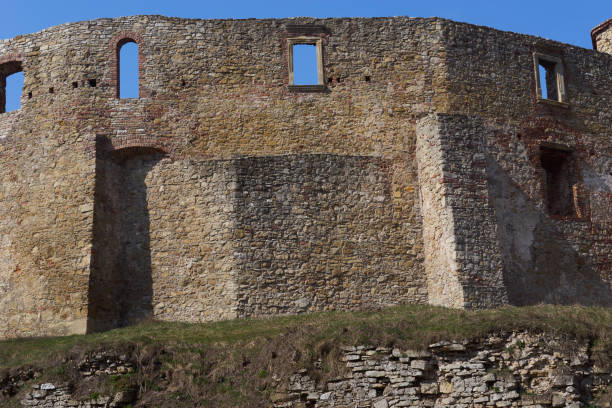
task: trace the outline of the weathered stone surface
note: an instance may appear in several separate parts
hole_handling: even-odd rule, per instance
[[[384,400],[380,400],[375,402],[374,401],[373,408],[389,408],[389,405],[386,399],[382,399]]]
[[[588,356],[589,343],[575,341],[558,351],[551,347],[559,340],[543,335],[535,335],[523,333],[505,335],[501,342],[499,338],[486,338],[470,344],[462,352],[441,347],[439,343],[430,347],[431,355],[423,358],[431,368],[429,376],[417,378],[407,376],[404,371],[409,364],[388,364],[397,358],[392,350],[372,355],[365,353],[360,355],[361,365],[371,367],[365,374],[352,364],[354,360],[346,362],[349,373],[343,378],[336,378],[333,382],[316,384],[306,373],[291,376],[290,383],[300,389],[300,394],[286,394],[282,402],[276,403],[275,407],[299,407],[299,396],[328,388],[334,390],[327,399],[322,398],[312,406],[316,408],[343,408],[348,406],[429,407],[509,407],[579,406],[583,403],[592,403],[594,394],[606,389],[612,380],[609,375],[595,372],[593,362]],[[556,371],[561,366],[568,367],[568,373],[581,376],[584,380],[581,387],[564,387],[560,389],[554,385],[554,379],[559,377]],[[583,366],[573,368],[567,364],[577,355],[587,355]],[[525,352],[520,355],[506,352],[508,348],[514,347],[517,343],[523,345]],[[388,378],[391,384],[384,389],[383,398],[379,393],[381,378]],[[531,374],[524,368],[538,364],[542,370]],[[543,374],[548,381],[545,386],[533,380],[540,379]],[[485,352],[490,358],[483,363],[479,358]],[[402,354],[413,354],[412,350],[403,350]],[[354,346],[344,353],[354,351]]]
[[[593,41],[594,48],[601,52],[612,53],[612,18],[609,19],[593,29],[591,32],[591,36]]]
[[[504,304],[558,303],[612,306],[610,254],[612,182],[609,172],[611,113],[610,55],[537,38],[433,18],[189,20],[156,16],[136,16],[71,23],[0,42],[0,90],[7,73],[23,68],[25,79],[21,110],[0,114],[0,337],[59,335],[103,330],[145,319],[205,321],[238,317],[378,307],[402,303],[428,303],[476,309]],[[304,29],[322,43],[322,83],[307,91],[289,86],[288,39],[304,35]],[[140,98],[118,99],[118,47],[129,39],[140,46]],[[555,58],[563,63],[564,100],[548,100],[537,94],[534,53]],[[609,24],[593,32],[599,51],[609,51]],[[557,175],[548,160],[550,150],[566,160]]]

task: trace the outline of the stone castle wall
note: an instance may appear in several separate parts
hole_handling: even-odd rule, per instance
[[[279,391],[271,395],[275,408],[301,407],[304,401],[314,407],[370,406],[375,408],[414,407],[579,407],[596,402],[594,396],[610,385],[609,367],[598,366],[589,356],[589,347],[578,341],[571,342],[571,347],[559,347],[563,340],[520,332],[502,336],[491,336],[475,344],[444,341],[430,345],[427,351],[404,350],[367,346],[345,346],[342,359],[346,367],[346,374],[324,382],[312,378],[303,370],[291,376],[287,383],[279,382]]]
[[[604,22],[596,27],[591,31],[591,35],[593,42],[593,48],[601,52],[608,53],[612,53],[612,30],[610,29],[612,25],[612,19],[608,19],[608,20]]]
[[[497,232],[504,268],[504,279],[511,304],[535,304],[540,302],[602,304],[610,305],[610,287],[612,268],[610,261],[612,190],[610,147],[612,112],[607,108],[612,102],[612,84],[609,79],[612,56],[528,36],[501,32],[463,24],[449,25],[446,34],[452,47],[447,48],[452,113],[478,116],[489,129],[483,136],[490,200],[494,207],[497,220]],[[566,201],[573,207],[570,215],[552,215],[547,207],[550,200],[547,193],[547,174],[542,164],[542,147],[568,151],[573,197]],[[537,98],[534,77],[534,52],[561,59],[567,98],[565,103]]]
[[[338,309],[343,310],[377,307],[400,303],[423,303],[427,301],[423,263],[423,247],[417,206],[402,199],[394,190],[394,180],[403,170],[393,167],[392,161],[366,156],[311,155],[288,155],[269,158],[248,158],[237,161],[238,172],[237,227],[235,234],[239,280],[238,301],[239,315],[260,315]]]
[[[0,115],[1,234],[0,259],[0,337],[74,333],[111,328],[147,318],[198,321],[257,315],[428,302],[458,307],[488,307],[502,303],[527,304],[541,302],[610,304],[610,125],[610,56],[542,39],[437,19],[389,18],[360,19],[190,20],[153,16],[137,16],[67,24],[0,42],[0,73],[20,65],[25,75],[21,110]],[[571,153],[574,216],[549,215],[542,146],[562,147]],[[305,36],[323,41],[323,85],[307,91],[289,86],[288,38]],[[562,60],[567,99],[561,102],[537,98],[533,53],[551,55]],[[139,45],[140,99],[118,99],[117,48],[127,40]]]
[[[2,166],[0,192],[2,204],[0,208],[0,233],[1,237],[0,258],[0,331],[4,337],[22,335],[36,336],[45,333],[65,334],[85,331],[87,314],[87,292],[91,251],[91,226],[93,215],[94,164],[84,156],[77,140],[70,140],[69,136],[55,133],[53,120],[48,120],[35,132],[33,128],[14,131],[0,142]],[[48,113],[22,111],[7,113],[9,120],[19,119],[16,123],[24,123],[31,120],[32,124],[39,124],[38,118]]]

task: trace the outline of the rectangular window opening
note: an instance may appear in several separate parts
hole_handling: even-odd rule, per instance
[[[547,99],[549,99],[548,95],[547,86],[546,87],[547,81],[546,82],[547,75],[547,71],[545,67],[540,63],[541,64],[538,64],[539,71],[538,72],[539,76],[540,90],[540,98]]]
[[[556,64],[557,63],[543,60],[539,60],[539,67],[540,85],[541,93],[540,97],[544,99],[554,100],[559,101],[557,81],[556,68]]]
[[[7,67],[0,66],[0,113],[15,111],[21,109],[21,99],[23,91],[24,79],[24,75],[19,64],[7,64]]]
[[[548,210],[551,215],[566,216],[570,216],[575,215],[574,196],[572,188],[573,182],[572,178],[571,157],[571,152],[564,150],[545,147],[541,147],[541,164],[545,172],[546,182],[546,195]]]
[[[318,85],[319,83],[317,51],[317,48],[315,44],[295,44],[293,47],[293,85]]]
[[[558,57],[535,54],[534,56],[536,67],[537,97],[542,100],[552,101],[565,103],[566,101],[564,75],[562,60]]]

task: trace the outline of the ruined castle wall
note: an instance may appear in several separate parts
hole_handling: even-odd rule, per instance
[[[21,111],[0,115],[2,212],[1,299],[0,336],[81,332],[87,315],[89,331],[153,316],[164,319],[205,320],[245,315],[425,301],[423,232],[416,152],[416,121],[435,112],[481,117],[478,133],[468,124],[468,134],[483,134],[482,153],[488,166],[473,177],[488,178],[488,196],[475,199],[476,204],[491,203],[497,222],[497,238],[510,302],[520,304],[540,301],[602,303],[610,298],[610,197],[609,154],[611,85],[610,56],[544,40],[436,19],[386,18],[363,19],[187,20],[152,15],[78,22],[0,42],[0,63],[20,63],[26,76]],[[543,142],[571,151],[571,183],[576,216],[552,217],[548,212],[546,170],[542,167],[541,146]],[[289,86],[288,38],[307,36],[322,40],[324,87],[297,92]],[[535,95],[534,51],[561,59],[567,99],[561,103],[541,102]],[[117,51],[126,40],[139,45],[140,99],[117,99]],[[441,165],[456,163],[459,175],[471,177],[465,167],[483,160],[465,157],[474,152],[457,145]],[[455,226],[470,238],[476,225],[468,222]],[[466,181],[466,191],[482,191],[482,180]],[[288,258],[271,257],[275,247]]]
[[[366,172],[355,167],[340,183],[360,182],[369,195],[380,192],[381,202],[360,202],[355,191],[350,198],[332,185],[335,175],[326,161],[311,166],[321,167],[311,179],[328,186],[327,197],[309,197],[309,207],[338,205],[342,197],[353,214],[380,206],[386,220],[398,220],[387,232],[370,212],[355,227],[327,217],[335,214],[322,212],[315,217],[317,231],[336,223],[330,242],[318,246],[323,252],[311,262],[294,261],[307,271],[321,270],[321,259],[337,250],[337,242],[356,240],[353,233],[372,241],[355,244],[363,254],[375,255],[384,267],[363,267],[380,276],[364,278],[370,283],[392,274],[381,290],[387,297],[409,288],[395,300],[369,295],[363,305],[425,299],[421,289],[422,248],[417,239],[421,225],[415,191],[414,120],[446,103],[438,20],[399,18],[362,19],[214,20],[187,20],[152,15],[81,22],[54,27],[41,32],[0,41],[0,62],[21,59],[25,77],[21,111],[0,115],[0,133],[16,148],[3,151],[1,158],[18,176],[31,173],[32,161],[41,168],[28,186],[20,181],[12,194],[37,207],[43,204],[60,216],[41,220],[31,211],[18,217],[13,198],[5,201],[5,224],[14,236],[13,224],[31,225],[31,229],[4,245],[9,265],[18,265],[24,276],[32,275],[45,282],[37,286],[18,278],[7,291],[32,303],[28,310],[53,310],[52,316],[45,315],[40,330],[2,331],[2,335],[61,332],[52,320],[71,321],[89,315],[89,330],[126,322],[124,302],[135,302],[132,308],[164,319],[203,320],[232,317],[237,305],[230,306],[234,292],[227,280],[233,278],[231,238],[242,229],[231,223],[227,204],[233,192],[225,168],[203,162],[239,156],[269,156],[307,152],[338,155],[382,157],[392,174],[383,190],[380,181],[365,181]],[[326,88],[325,92],[300,93],[289,90],[286,38],[303,34],[300,25],[320,26],[313,35],[324,39],[323,59]],[[117,100],[116,46],[127,39],[138,42],[140,57],[140,99]],[[154,163],[139,161],[144,170],[126,176],[127,162],[116,168],[100,159],[107,153],[142,146],[166,153],[166,159]],[[285,160],[265,164],[268,159],[259,162],[261,176],[265,168],[287,176],[296,190],[287,199],[309,194],[298,182],[301,168]],[[126,210],[126,187],[136,183],[147,203],[139,216]],[[131,268],[146,272],[148,265],[130,267],[129,256],[140,252],[150,261],[151,277],[128,285]],[[149,221],[148,242],[125,240],[131,224],[124,217]],[[316,308],[349,307],[350,290],[339,289],[347,298],[333,304],[328,293],[309,297]],[[339,264],[338,282],[349,282],[359,264],[347,255]],[[252,249],[248,258],[240,260],[242,271],[250,270],[263,256]],[[27,316],[6,296],[4,309],[21,322]],[[27,244],[18,259],[13,255],[17,242],[29,241],[31,235],[40,237],[39,244]],[[35,247],[61,247],[55,257],[47,250],[39,263],[32,251]],[[269,313],[274,307],[245,306],[242,313]],[[291,215],[279,213],[280,221],[290,230]],[[297,299],[297,280],[292,281],[291,302]],[[52,165],[66,161],[62,171],[47,171]],[[409,255],[388,251],[392,243]],[[262,274],[278,274],[278,263]],[[14,268],[1,271],[8,282]],[[31,153],[15,147],[31,143]],[[286,301],[278,307],[294,312]],[[383,229],[385,237],[375,238],[380,232],[370,228]],[[89,266],[90,247],[95,255]],[[295,256],[302,259],[310,250]],[[42,146],[41,137],[49,138]]]
[[[601,52],[608,53],[612,53],[612,19],[609,19],[593,29],[591,33],[594,45],[594,48]]]
[[[86,159],[64,135],[56,136],[52,123],[41,119],[48,112],[11,112],[8,118],[16,123],[31,121],[40,123],[40,128],[35,130],[30,126],[14,126],[0,142],[0,237],[0,337],[32,335],[84,333],[87,313],[87,291],[91,244],[91,226],[93,211],[93,196],[94,162]]]
[[[385,18],[375,19],[199,20],[176,19],[157,16],[138,16],[68,24],[26,36],[26,43],[11,41],[2,53],[19,52],[24,55],[26,80],[24,92],[34,94],[23,106],[27,108],[43,103],[61,106],[63,115],[78,115],[79,122],[66,124],[91,130],[117,141],[150,138],[184,156],[229,157],[233,154],[254,155],[305,152],[349,154],[381,154],[396,158],[414,149],[414,119],[445,104],[443,57],[436,19]],[[286,38],[298,35],[291,27],[302,25],[322,26],[320,35],[324,38],[324,64],[327,92],[290,92],[288,85]],[[116,100],[114,55],[117,43],[124,38],[135,39],[140,44],[140,100]],[[54,97],[47,97],[49,87],[54,87]],[[90,85],[90,80],[96,80],[95,88]]]
[[[291,155],[262,158],[247,158],[236,161],[238,180],[236,248],[239,265],[239,314],[244,315],[263,315],[340,309],[344,310],[404,303],[423,303],[427,301],[422,254],[421,228],[417,221],[414,205],[406,205],[392,189],[395,173],[401,171],[388,160],[363,156],[349,156],[328,155]]]
[[[612,249],[611,233],[612,179],[609,173],[612,114],[608,108],[612,102],[612,84],[609,79],[612,59],[607,55],[538,38],[450,22],[443,33],[449,45],[447,49],[451,111],[480,116],[490,129],[484,138],[490,199],[496,209],[499,243],[504,263],[504,279],[509,291],[509,299],[512,304],[555,303],[612,304],[612,268],[608,255]],[[546,179],[550,177],[542,163],[543,147],[567,151],[571,189],[568,204],[572,213],[561,215],[550,212],[551,201],[564,199],[549,195]],[[557,57],[561,60],[567,99],[563,102],[543,100],[537,97],[534,53]]]
[[[95,160],[86,154],[85,146],[91,134],[88,124],[78,121],[76,105],[89,102],[65,94],[55,81],[71,69],[69,41],[67,33],[52,35],[37,34],[0,41],[0,64],[19,61],[25,73],[24,91],[21,99],[22,107],[17,111],[0,114],[0,166],[2,198],[0,202],[2,245],[0,275],[0,337],[80,333],[85,333],[87,315],[89,272],[91,256],[95,174]]]

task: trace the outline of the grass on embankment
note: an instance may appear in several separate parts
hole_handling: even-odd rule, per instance
[[[222,344],[226,345],[263,338],[269,338],[286,333],[293,333],[302,337],[300,342],[315,344],[324,341],[339,345],[364,344],[394,345],[404,348],[422,348],[435,341],[478,338],[489,333],[523,330],[533,330],[579,338],[592,338],[612,350],[612,309],[569,306],[502,307],[497,309],[477,311],[456,310],[429,306],[398,306],[376,311],[362,312],[330,312],[256,319],[243,319],[201,324],[166,322],[150,322],[130,327],[95,334],[58,337],[32,338],[0,341],[0,369],[29,364],[36,364],[76,347],[87,349],[121,343],[149,344],[153,343],[195,345],[203,347]]]
[[[312,369],[315,361],[321,358],[324,368],[322,376],[336,375],[339,369],[339,346],[363,344],[398,347],[402,349],[421,349],[438,340],[467,340],[480,338],[488,334],[523,330],[591,341],[594,358],[601,364],[610,364],[612,348],[612,309],[569,306],[506,307],[481,311],[454,310],[429,306],[396,306],[371,312],[334,312],[260,319],[246,319],[200,324],[153,322],[106,332],[80,336],[10,340],[0,342],[0,371],[21,366],[33,366],[43,370],[45,379],[54,380],[50,372],[56,372],[59,380],[75,380],[75,363],[84,353],[109,348],[130,354],[137,363],[137,374],[131,377],[129,386],[138,389],[141,398],[165,402],[161,406],[187,406],[191,403],[206,407],[206,401],[214,401],[211,406],[260,406],[274,387],[269,373],[284,378],[299,368]],[[52,370],[65,364],[68,369]],[[170,399],[168,390],[175,390]]]

